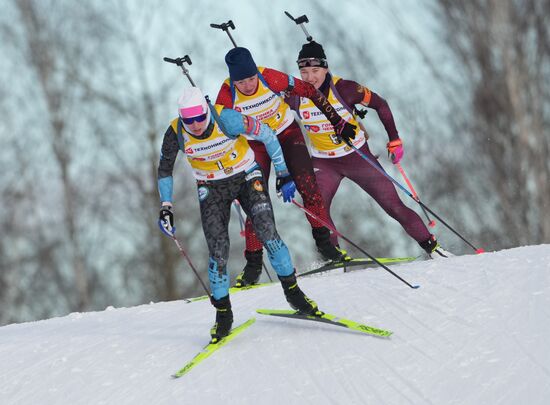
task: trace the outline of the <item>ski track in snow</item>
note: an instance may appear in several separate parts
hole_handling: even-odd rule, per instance
[[[395,332],[390,338],[378,338],[347,329],[319,323],[265,316],[255,313],[255,308],[288,308],[280,286],[273,285],[232,295],[236,326],[255,315],[257,322],[179,380],[171,380],[170,375],[182,367],[207,343],[214,312],[208,300],[187,304],[181,301],[71,315],[44,321],[0,327],[0,405],[46,404],[282,404],[467,404],[546,404],[550,391],[550,244],[512,249],[494,253],[456,257],[446,260],[414,262],[391,267],[395,272],[413,284],[421,284],[421,289],[413,290],[381,269],[356,270],[346,273],[338,270],[299,279],[300,285],[326,312]]]

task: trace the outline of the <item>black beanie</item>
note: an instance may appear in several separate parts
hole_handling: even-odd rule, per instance
[[[326,56],[323,49],[322,45],[315,42],[314,40],[303,45],[299,53],[298,58],[299,59],[309,58],[324,59],[326,60]]]
[[[253,76],[259,72],[256,65],[249,50],[242,47],[237,47],[230,50],[225,57],[225,61],[228,67],[230,78],[234,81],[242,80]]]

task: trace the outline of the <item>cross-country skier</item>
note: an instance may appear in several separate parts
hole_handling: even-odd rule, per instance
[[[318,187],[308,151],[301,131],[289,107],[284,101],[283,92],[303,97],[311,101],[323,114],[327,122],[342,136],[348,137],[355,132],[354,126],[342,119],[327,101],[324,96],[308,83],[276,70],[257,66],[249,50],[240,46],[230,50],[224,57],[229,70],[229,78],[225,80],[219,92],[216,103],[254,117],[275,130],[290,172],[307,209],[323,220],[329,218]],[[245,257],[247,261],[242,273],[238,276],[236,286],[242,286],[257,283],[262,272],[262,244],[253,231],[251,222],[249,217],[245,224],[246,242]],[[330,238],[330,231],[318,221],[306,215],[311,227],[317,248],[325,260],[341,261],[346,258],[344,253],[337,248]],[[261,142],[252,139],[249,143],[264,174],[267,184],[270,172],[270,156]]]
[[[404,229],[430,256],[447,257],[450,253],[442,249],[435,236],[430,233],[418,214],[404,204],[399,197],[392,182],[374,168],[346,143],[351,143],[359,149],[381,168],[375,156],[370,152],[365,135],[355,117],[355,105],[362,105],[375,110],[384,126],[389,138],[387,149],[393,163],[398,164],[404,153],[403,145],[398,133],[389,105],[384,99],[374,92],[352,80],[344,80],[329,73],[327,60],[323,47],[314,40],[303,45],[299,53],[297,62],[302,80],[312,85],[326,96],[333,108],[341,114],[345,120],[355,126],[355,132],[337,133],[331,124],[319,111],[318,107],[306,98],[291,94],[285,101],[297,112],[303,123],[310,141],[316,178],[329,214],[329,221],[334,226],[330,214],[331,203],[342,179],[347,178],[353,181],[372,197],[384,209],[386,213],[399,222]],[[337,244],[337,236],[332,234],[333,243]]]
[[[196,181],[202,224],[209,251],[209,264],[208,271],[211,293],[211,301],[216,309],[216,321],[211,331],[213,342],[229,334],[232,325],[233,317],[229,295],[229,277],[227,269],[229,246],[228,226],[232,200],[237,199],[250,219],[256,233],[266,248],[269,259],[280,280],[287,300],[292,308],[310,314],[317,312],[317,304],[306,296],[297,285],[294,269],[288,249],[277,233],[272,206],[263,175],[243,134],[250,138],[263,143],[274,165],[277,178],[277,191],[281,193],[285,202],[291,201],[295,192],[295,185],[287,169],[280,145],[274,132],[266,125],[253,118],[219,105],[210,109],[200,89],[193,87],[185,90],[178,101],[179,117],[173,120],[164,135],[158,172],[158,185],[161,203],[159,218],[162,231],[171,237],[175,229],[172,208],[173,168],[179,150],[184,152],[192,168]]]

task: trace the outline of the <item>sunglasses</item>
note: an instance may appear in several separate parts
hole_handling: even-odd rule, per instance
[[[195,122],[199,123],[204,121],[207,117],[207,113],[205,113],[203,114],[198,116],[186,118],[180,117],[184,124],[189,125]]]
[[[328,67],[328,65],[326,59],[314,58],[305,58],[297,60],[297,63],[299,68],[308,67],[324,67],[324,68]]]

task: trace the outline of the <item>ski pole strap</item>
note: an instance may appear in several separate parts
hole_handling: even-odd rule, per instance
[[[332,74],[329,70],[329,74],[331,75],[329,84],[330,88],[333,93],[335,97],[344,107],[352,116],[355,116],[354,112],[350,107],[343,99],[337,89],[335,84],[334,83]]]

